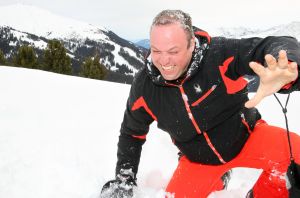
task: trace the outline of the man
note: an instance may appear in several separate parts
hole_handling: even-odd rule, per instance
[[[285,130],[280,128],[268,125],[261,117],[255,106],[265,97],[277,92],[289,93],[300,88],[297,63],[300,63],[300,48],[298,42],[292,37],[277,37],[238,39],[212,38],[205,32],[197,29],[194,33],[190,16],[179,10],[164,10],[155,17],[150,32],[150,60],[146,61],[146,66],[136,76],[131,88],[121,129],[118,146],[116,174],[116,179],[109,182],[103,187],[103,194],[110,193],[111,197],[129,197],[133,195],[132,186],[136,185],[136,177],[142,146],[145,141],[151,122],[156,121],[159,128],[168,132],[174,143],[180,151],[181,155],[178,166],[165,190],[177,198],[187,197],[192,198],[207,197],[211,192],[223,189],[222,176],[232,168],[237,167],[263,168],[263,173],[247,196],[261,198],[288,197],[285,175],[289,162],[289,154]],[[260,82],[256,95],[249,101],[247,94],[247,81],[242,77],[246,75],[256,75],[260,76]],[[292,132],[291,137],[296,162],[300,163],[300,137]]]

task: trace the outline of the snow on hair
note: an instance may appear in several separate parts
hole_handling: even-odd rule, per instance
[[[192,20],[189,14],[186,13],[180,10],[164,10],[160,12],[154,19],[151,26],[151,29],[155,26],[173,24],[178,22],[185,31],[187,33],[188,39],[189,41],[194,35],[194,34],[192,26]]]

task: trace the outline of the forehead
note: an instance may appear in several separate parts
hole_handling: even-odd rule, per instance
[[[175,45],[179,47],[182,45],[186,46],[187,42],[187,37],[186,33],[179,23],[173,23],[175,24],[161,25],[157,25],[152,27],[150,33],[150,41],[151,47],[158,47],[163,48],[174,47]]]

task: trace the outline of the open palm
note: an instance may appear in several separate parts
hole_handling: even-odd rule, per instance
[[[250,62],[249,65],[253,70],[260,78],[259,85],[258,89],[254,97],[245,103],[245,107],[250,108],[255,106],[265,97],[277,92],[284,86],[296,80],[298,75],[297,63],[293,62],[289,62],[287,56],[286,51],[282,50],[279,53],[279,57],[277,61],[272,55],[268,54],[265,57],[267,67],[255,62]]]

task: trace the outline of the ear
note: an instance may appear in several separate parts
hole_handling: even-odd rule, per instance
[[[193,36],[190,41],[190,47],[189,49],[192,53],[194,51],[196,43],[195,42],[195,37]]]

